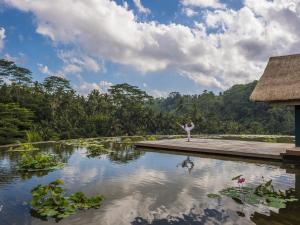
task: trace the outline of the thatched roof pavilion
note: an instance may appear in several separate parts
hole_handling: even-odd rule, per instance
[[[294,105],[300,105],[300,54],[295,55],[281,56],[275,57],[271,57],[263,74],[253,92],[250,98],[253,101],[279,102]]]
[[[250,97],[251,101],[261,101],[277,103],[282,103],[286,104],[295,105],[295,125],[296,147],[300,147],[300,54],[295,55],[289,55],[285,56],[271,57],[263,74]]]

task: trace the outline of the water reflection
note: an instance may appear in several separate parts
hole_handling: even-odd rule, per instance
[[[183,168],[187,168],[188,172],[191,173],[191,172],[194,167],[194,163],[190,158],[190,156],[187,156],[187,158],[177,165],[177,167],[180,166]]]
[[[298,199],[300,190],[300,169],[296,167],[287,167],[279,163],[255,161],[242,161],[229,158],[212,158],[208,156],[190,155],[166,152],[147,152],[134,149],[129,144],[111,143],[104,144],[115,151],[98,158],[86,158],[86,148],[75,148],[71,146],[63,146],[47,145],[43,147],[46,152],[58,154],[67,164],[64,168],[44,174],[28,174],[24,175],[17,173],[14,169],[19,156],[0,153],[0,176],[5,182],[0,181],[0,206],[4,205],[0,215],[0,224],[56,224],[54,220],[43,221],[30,215],[30,207],[24,203],[31,199],[30,191],[36,184],[45,184],[59,178],[65,180],[64,188],[69,192],[82,191],[88,195],[102,194],[106,197],[101,208],[96,210],[83,211],[59,222],[59,224],[123,225],[134,224],[190,224],[270,224],[270,220],[273,224],[300,224],[299,209],[299,201],[288,203],[287,208],[273,211],[266,207],[259,207],[251,205],[238,205],[231,198],[217,199],[207,199],[207,193],[216,193],[225,187],[232,186],[231,177],[242,173],[246,178],[249,185],[257,185],[261,176],[265,176],[265,180],[272,179],[275,187],[284,190],[295,187]],[[192,171],[188,176],[186,171]]]
[[[226,223],[229,218],[230,218],[228,214],[223,210],[211,209],[207,208],[203,210],[202,214],[194,213],[192,208],[188,214],[183,214],[182,217],[173,217],[161,219],[156,219],[150,222],[149,221],[145,219],[140,217],[136,217],[134,221],[131,222],[132,225],[169,225],[167,224],[174,225],[195,225],[211,223],[212,224],[222,224]]]
[[[0,188],[5,185],[12,183],[19,180],[19,179],[24,180],[30,179],[33,177],[42,177],[50,173],[52,171],[37,171],[33,172],[17,171],[16,167],[17,163],[21,158],[23,152],[14,152],[0,151]],[[69,158],[70,158],[76,149],[74,147],[61,144],[56,144],[50,143],[52,144],[41,144],[37,145],[42,151],[34,151],[29,153],[33,155],[40,153],[39,152],[43,151],[44,153],[55,154],[60,161],[67,163]]]
[[[111,161],[118,163],[125,163],[125,164],[133,160],[136,160],[143,155],[144,155],[144,152],[136,149],[132,147],[133,146],[129,144],[117,143],[111,143],[110,148],[114,150],[114,151],[109,154],[108,157]]]
[[[252,221],[256,224],[266,224],[264,225],[271,224],[299,224],[300,218],[299,212],[300,206],[300,201],[295,201],[297,202],[292,202],[288,203],[286,208],[279,209],[278,213],[271,211],[269,215],[266,215],[255,212],[251,217],[251,221]],[[295,173],[295,190],[294,194],[296,198],[300,200],[300,169],[296,169],[296,170],[291,171]]]

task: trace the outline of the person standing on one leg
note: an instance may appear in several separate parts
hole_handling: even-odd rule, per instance
[[[189,127],[189,124],[182,125],[178,124],[187,132],[188,142],[190,142],[191,136],[191,131],[195,126],[193,122],[191,122]]]

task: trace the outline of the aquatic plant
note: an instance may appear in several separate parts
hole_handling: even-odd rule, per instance
[[[239,175],[232,178],[233,182],[235,180],[237,180],[243,176],[242,174]]]
[[[239,184],[243,185],[241,184],[245,183],[246,179],[245,181],[245,178],[242,177],[238,179],[238,184]]]
[[[99,156],[107,154],[112,151],[110,151],[110,150],[104,147],[104,145],[100,144],[89,144],[87,147],[87,156],[92,158],[95,157],[101,157]]]
[[[145,138],[149,141],[153,141],[157,140],[156,136],[152,135],[150,135]]]
[[[240,204],[250,204],[254,205],[259,204],[265,205],[269,207],[278,208],[278,209],[286,207],[286,203],[295,201],[299,200],[293,196],[293,188],[286,191],[277,190],[277,192],[272,184],[272,180],[265,182],[265,181],[256,187],[239,186],[245,182],[245,178],[240,175],[232,178],[232,180],[237,180],[238,186],[225,188],[218,192],[220,193],[218,194],[232,198],[235,201]],[[210,198],[217,198],[214,196],[220,196],[217,194],[208,194],[207,196]]]
[[[65,218],[71,215],[76,213],[78,210],[94,208],[99,208],[104,196],[98,195],[91,197],[87,197],[84,193],[80,192],[76,192],[66,197],[64,193],[66,191],[60,186],[64,184],[63,180],[58,179],[46,185],[39,185],[35,187],[31,190],[32,195],[32,199],[30,203],[32,209],[38,216],[46,218],[48,217],[52,217],[58,220]]]
[[[18,167],[17,165],[18,170],[23,171],[31,171],[48,170],[52,170],[60,168],[65,164],[63,163],[54,156],[49,154],[46,154],[40,153],[35,155],[23,154],[20,161],[18,163]]]
[[[30,143],[20,143],[18,147],[15,148],[11,147],[10,147],[8,151],[13,152],[28,152],[32,151],[39,150],[39,148],[35,147]]]
[[[215,199],[221,199],[221,195],[212,193],[208,194],[207,193],[207,197]]]
[[[133,140],[130,138],[129,137],[122,139],[122,141],[120,142],[127,144],[125,143],[129,144],[133,143]]]

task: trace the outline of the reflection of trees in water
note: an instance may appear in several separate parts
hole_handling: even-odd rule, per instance
[[[226,222],[228,222],[229,216],[224,210],[211,209],[207,208],[203,210],[203,214],[197,214],[191,211],[187,214],[183,214],[182,217],[173,217],[161,219],[156,219],[151,222],[149,222],[145,219],[140,217],[136,217],[131,223],[133,225],[168,225],[166,224],[175,225],[195,225],[206,224],[209,222],[213,224],[222,224]]]
[[[18,171],[16,171],[10,167],[8,169],[7,167],[5,168],[1,167],[0,170],[0,188],[6,185],[11,183],[15,180],[19,178],[19,176],[17,172]]]
[[[143,155],[146,154],[142,151],[134,149],[132,145],[131,144],[117,143],[111,143],[111,144],[110,148],[113,150],[109,155],[108,153],[108,157],[111,161],[119,163],[127,163],[130,161],[135,160],[139,158]]]
[[[47,175],[50,171],[35,171],[31,172],[17,171],[16,168],[17,162],[21,159],[22,152],[14,152],[0,151],[0,188],[15,181],[15,180],[20,178],[24,180],[30,179],[34,176],[41,177]],[[47,144],[41,144],[37,146],[42,150],[40,151],[33,151],[28,153],[33,155],[40,152],[54,154],[59,158],[62,162],[67,163],[72,154],[74,153],[75,149],[73,146],[63,145],[65,144],[59,144],[49,143]],[[6,161],[8,163],[2,163]]]
[[[43,146],[41,146],[41,150],[42,149],[44,153],[49,153],[54,154],[58,157],[57,158],[61,160],[62,162],[67,163],[69,159],[75,151],[76,149],[74,146],[68,145],[61,143],[55,143],[51,144],[47,144]]]

